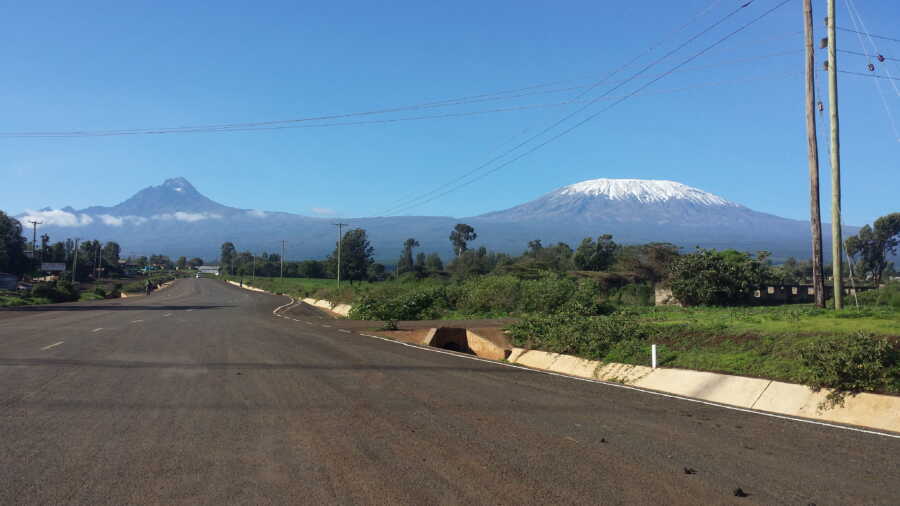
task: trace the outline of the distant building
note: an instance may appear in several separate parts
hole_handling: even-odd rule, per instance
[[[199,266],[197,269],[200,274],[205,274],[217,276],[219,275],[219,266]]]

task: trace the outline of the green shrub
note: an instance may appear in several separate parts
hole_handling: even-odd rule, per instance
[[[670,266],[669,284],[676,299],[688,306],[701,305],[735,305],[748,300],[754,289],[767,281],[771,275],[769,267],[748,254],[727,250],[720,252],[713,250],[698,249],[698,252],[677,257]]]
[[[590,359],[603,360],[614,346],[626,340],[645,341],[650,334],[649,328],[628,314],[618,313],[606,316],[587,317],[569,313],[529,316],[509,326],[509,332],[514,344],[519,347],[539,349],[552,352],[572,354]]]
[[[799,348],[798,353],[807,375],[806,383],[816,391],[825,388],[833,389],[820,408],[828,408],[843,404],[847,394],[856,394],[863,391],[876,391],[889,387],[898,380],[898,363],[897,354],[887,339],[874,337],[861,332],[851,335],[820,338],[809,342]]]
[[[71,282],[65,281],[55,281],[36,285],[32,288],[30,296],[34,298],[45,298],[55,303],[75,301],[79,300],[80,295],[78,291]]]
[[[431,319],[438,317],[440,312],[446,308],[446,304],[444,292],[441,288],[432,288],[408,292],[391,298],[385,298],[377,296],[365,295],[352,307],[349,318],[364,320],[382,320],[386,321]]]
[[[885,306],[900,309],[900,283],[896,282],[892,282],[887,284],[879,289],[866,291],[858,293],[858,298],[860,305],[867,306]]]

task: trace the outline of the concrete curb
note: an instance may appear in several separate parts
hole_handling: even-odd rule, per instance
[[[226,283],[251,291],[267,293],[271,293],[267,291],[247,285],[242,285],[238,282],[231,281],[226,279]]]
[[[320,300],[309,298],[305,298],[301,300],[310,305],[330,311],[344,317],[348,317],[349,313],[353,306],[346,304],[335,304],[330,301],[322,299]]]
[[[690,370],[651,367],[593,361],[567,355],[514,347],[506,361],[519,365],[585,378],[616,382],[656,391],[749,409],[779,414],[854,425],[896,432],[900,432],[900,397],[866,393],[847,398],[844,406],[822,411],[817,408],[828,394],[827,389],[815,393],[807,386],[769,380]]]

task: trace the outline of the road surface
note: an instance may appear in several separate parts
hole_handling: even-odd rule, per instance
[[[788,421],[418,349],[354,334],[309,306],[287,308],[289,318],[273,317],[273,309],[290,301],[285,297],[250,292],[210,279],[186,279],[149,297],[29,308],[0,314],[0,504],[801,504],[899,504],[900,489],[900,439]],[[735,498],[737,487],[750,495]]]

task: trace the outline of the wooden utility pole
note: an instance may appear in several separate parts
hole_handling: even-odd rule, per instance
[[[341,257],[342,235],[342,229],[344,226],[348,226],[348,224],[342,223],[336,223],[332,225],[338,226],[338,250],[337,265],[336,269],[337,273],[337,286],[338,290],[340,289],[341,273]]]
[[[33,225],[33,232],[32,255],[32,268],[38,271],[40,267],[40,264],[36,262],[38,257],[36,247],[36,226],[44,223],[39,221],[34,220],[30,220],[29,223]],[[35,267],[36,264],[39,267]]]
[[[819,171],[817,132],[815,117],[816,98],[815,91],[815,64],[813,38],[813,22],[811,0],[803,0],[806,61],[805,69],[806,75],[806,121],[808,140],[808,150],[810,189],[810,221],[812,241],[812,273],[815,305],[824,309],[825,305],[822,241],[822,232],[820,206]]]
[[[285,239],[280,242],[282,243],[282,247],[280,267],[280,278],[283,279],[284,265],[285,243]]]
[[[829,95],[830,135],[831,153],[830,151],[832,196],[831,208],[832,212],[832,247],[834,302],[835,310],[843,309],[842,241],[841,212],[840,144],[839,139],[839,126],[837,84],[837,47],[835,14],[836,16],[835,0],[828,0],[827,26],[828,32],[828,61]]]

